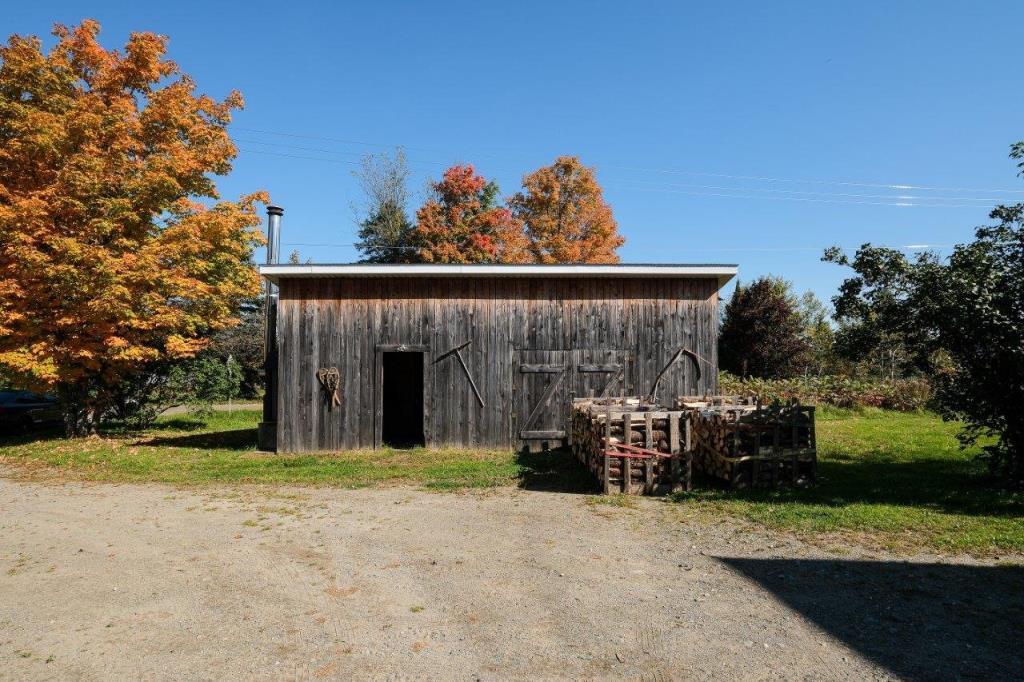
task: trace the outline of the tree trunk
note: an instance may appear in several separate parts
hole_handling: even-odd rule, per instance
[[[64,417],[65,433],[68,438],[84,437],[96,434],[96,428],[95,413],[92,409],[76,407],[71,409],[66,409]]]
[[[97,407],[94,393],[88,385],[81,383],[60,385],[57,389],[57,397],[63,413],[66,436],[70,438],[90,436],[96,434],[99,411]]]

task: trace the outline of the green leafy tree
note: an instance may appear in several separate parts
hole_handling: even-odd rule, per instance
[[[797,309],[803,328],[803,335],[808,347],[806,372],[818,376],[836,372],[839,368],[839,363],[835,353],[835,332],[830,322],[830,312],[824,303],[811,291],[806,291],[799,300]]]
[[[1013,487],[1024,488],[1024,204],[997,207],[990,216],[999,224],[977,228],[974,242],[955,247],[947,265],[929,265],[921,269],[917,319],[935,334],[932,348],[938,403],[943,416],[967,422],[959,438],[966,445],[973,444],[983,437],[994,437],[996,442],[983,447],[991,471]]]
[[[171,407],[186,406],[193,412],[208,412],[213,404],[237,398],[256,398],[264,390],[263,353],[265,314],[263,297],[256,297],[242,302],[239,313],[240,324],[218,331],[210,336],[208,347],[196,357],[184,360],[153,362],[120,383],[115,390],[112,405],[104,417],[118,420],[133,428],[144,428],[151,425],[162,412]]]
[[[929,373],[936,387],[935,404],[945,417],[966,422],[960,437],[964,445],[976,444],[982,437],[996,440],[982,448],[992,473],[1012,487],[1024,487],[1024,204],[996,207],[990,216],[997,224],[977,228],[972,243],[957,245],[945,263],[933,254],[923,254],[912,260],[893,250],[864,245],[852,260],[844,258],[834,248],[827,251],[824,259],[851,267],[856,274],[844,282],[835,301],[837,318],[846,322],[850,340],[847,353],[869,353],[888,342],[898,345],[905,353],[909,363]],[[1019,143],[1010,150],[1015,159],[1024,156],[1024,144]]]
[[[769,277],[761,277],[745,288],[738,282],[734,293],[724,309],[719,342],[719,360],[722,369],[736,375],[763,378],[785,378],[800,374],[806,366],[810,349],[804,334],[804,326],[794,298],[790,293],[788,283],[780,279]]]
[[[838,246],[827,249],[822,260],[852,268],[856,274],[842,283],[837,296],[833,298],[836,320],[839,326],[836,336],[836,349],[838,354],[850,361],[871,369],[872,374],[893,378],[928,371],[931,345],[929,337],[934,332],[921,325],[912,312],[916,312],[911,304],[920,292],[920,274],[927,268],[934,267],[938,262],[937,256],[929,252],[920,253],[912,260],[899,250],[863,244],[851,260]]]
[[[1024,175],[1024,141],[1015,143],[1011,147],[1010,158],[1014,159],[1019,161],[1018,166],[1020,170],[1020,175]]]

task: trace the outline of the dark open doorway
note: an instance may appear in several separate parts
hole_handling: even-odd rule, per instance
[[[424,356],[422,352],[383,352],[382,357],[382,371],[383,377],[381,403],[382,408],[381,441],[387,446],[405,448],[425,445],[423,396]]]

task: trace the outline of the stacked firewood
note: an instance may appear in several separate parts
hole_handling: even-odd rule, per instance
[[[629,494],[658,494],[689,487],[689,466],[684,444],[685,426],[683,411],[644,403],[637,397],[574,400],[571,427],[572,450],[579,461],[591,471],[605,492],[621,492]]]
[[[814,481],[816,472],[816,450],[814,408],[796,403],[762,406],[755,400],[698,401],[688,397],[677,400],[677,404],[687,410],[696,470],[703,474],[720,479],[737,488],[793,486],[807,485]]]
[[[677,399],[674,409],[646,403],[638,397],[574,400],[571,427],[571,448],[578,460],[591,471],[606,493],[655,494],[691,488],[693,469],[738,488],[796,486],[814,483],[816,472],[815,408],[794,403],[764,406],[753,396],[688,396]]]

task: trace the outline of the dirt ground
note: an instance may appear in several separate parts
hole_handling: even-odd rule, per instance
[[[843,550],[758,530],[735,521],[687,521],[671,503],[643,499],[635,509],[598,504],[590,496],[504,489],[482,493],[434,493],[408,488],[357,490],[246,487],[188,490],[159,486],[24,482],[0,478],[0,677],[7,679],[645,679],[1005,679],[1022,677],[1023,569],[949,557],[894,557],[847,545]]]

